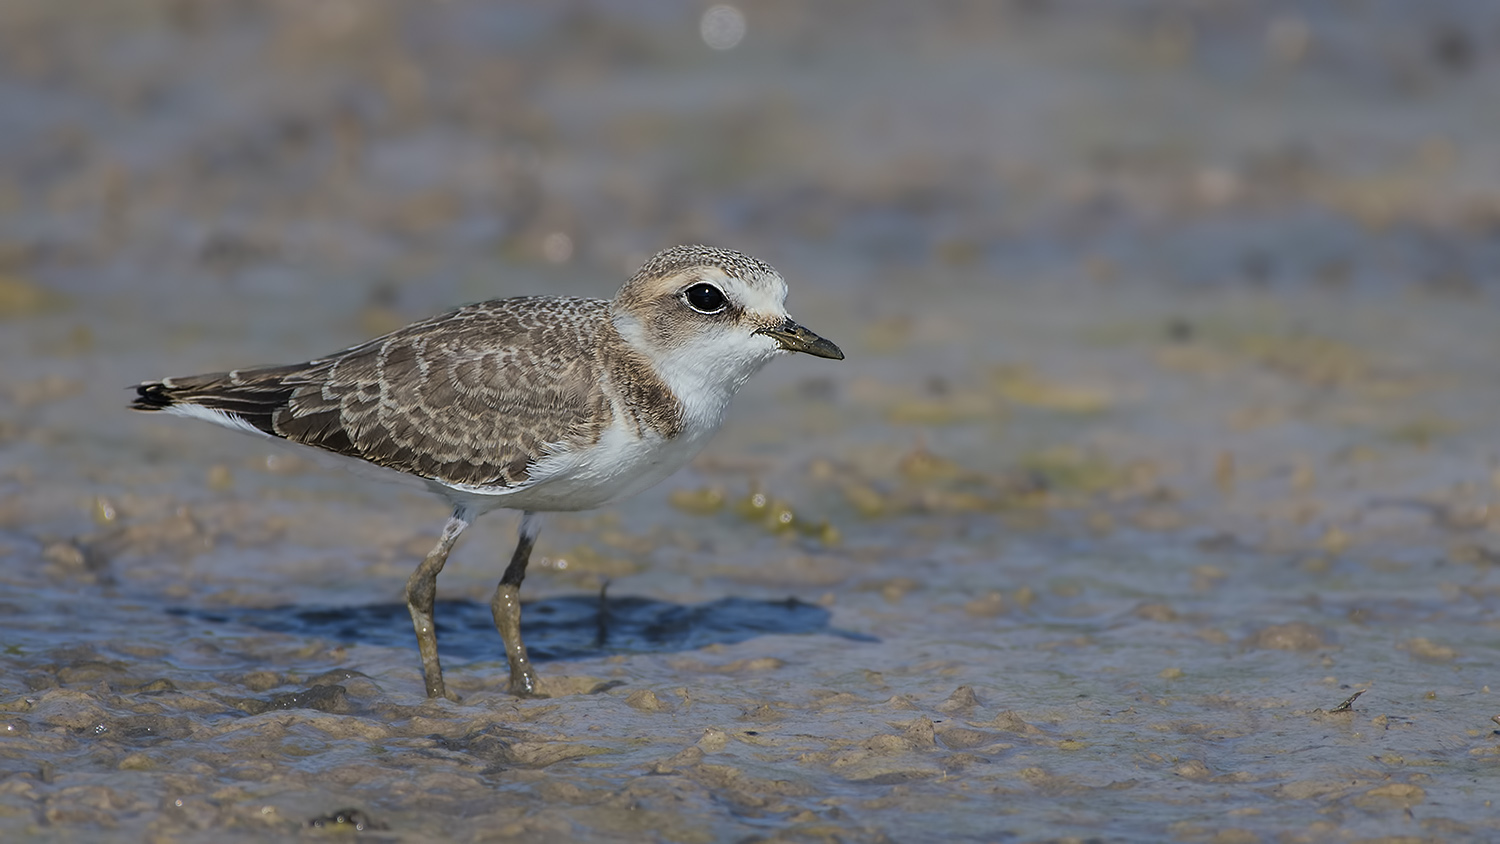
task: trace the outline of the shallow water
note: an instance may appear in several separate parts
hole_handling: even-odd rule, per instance
[[[139,0],[79,17],[60,4],[18,1],[0,9],[0,417],[0,837],[8,840],[262,840],[355,825],[371,840],[1487,840],[1497,837],[1495,659],[1500,478],[1499,175],[1493,163],[1496,10],[1479,3],[1317,5],[957,3],[918,17],[903,4],[746,6],[746,40],[717,54],[698,38],[699,7],[672,2],[554,7],[340,2],[263,6]],[[606,296],[651,250],[694,239],[745,248],[784,271],[795,318],[840,343],[848,360],[780,359],[748,386],[705,455],[658,488],[604,511],[547,518],[526,587],[526,634],[549,698],[514,700],[486,604],[514,539],[515,517],[494,513],[468,532],[439,581],[439,645],[457,702],[427,701],[400,590],[444,520],[443,504],[217,428],[125,412],[126,385],[145,378],[316,356],[466,300],[539,292]]]

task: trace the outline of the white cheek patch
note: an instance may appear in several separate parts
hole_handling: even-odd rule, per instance
[[[749,378],[778,354],[779,346],[773,338],[736,327],[730,330],[701,335],[654,360],[658,373],[682,404],[686,415],[716,428],[730,400]]]

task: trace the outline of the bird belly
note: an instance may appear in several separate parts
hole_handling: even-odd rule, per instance
[[[519,486],[490,488],[444,484],[436,490],[453,500],[481,511],[502,508],[541,511],[573,511],[590,509],[612,503],[655,485],[692,460],[715,429],[687,430],[670,439],[647,432],[642,434],[617,422],[605,431],[598,441],[589,446],[561,449],[537,461],[530,469],[530,481]]]

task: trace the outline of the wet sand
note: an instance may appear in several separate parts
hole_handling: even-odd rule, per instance
[[[1103,12],[1082,3],[951,4],[919,17],[904,4],[746,6],[746,38],[724,52],[704,46],[698,5],[494,6],[477,2],[231,4],[140,0],[82,12],[39,0],[0,8],[0,15],[0,602],[0,839],[247,841],[356,832],[361,840],[840,841],[1462,841],[1500,838],[1494,655],[1500,555],[1500,177],[1493,154],[1500,12],[1477,2],[1302,7],[1144,2]],[[777,360],[745,389],[703,457],[662,485],[612,509],[547,518],[525,589],[525,628],[548,698],[515,700],[486,603],[513,544],[514,515],[493,513],[467,533],[439,581],[439,645],[456,702],[426,700],[401,588],[446,516],[442,502],[206,425],[128,413],[126,385],[146,378],[313,357],[468,300],[535,293],[606,296],[653,250],[699,239],[756,253],[790,279],[792,313],[845,348],[847,361]]]

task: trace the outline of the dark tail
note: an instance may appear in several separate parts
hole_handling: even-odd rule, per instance
[[[291,379],[307,373],[307,364],[239,370],[143,382],[133,387],[137,394],[130,407],[142,411],[160,411],[179,406],[196,406],[229,414],[268,434],[277,435],[273,425],[273,417],[287,406],[300,383],[287,383]]]
[[[171,389],[163,381],[144,382],[131,388],[137,392],[137,396],[130,405],[131,409],[145,411],[157,411],[173,406],[176,402],[171,393]]]

